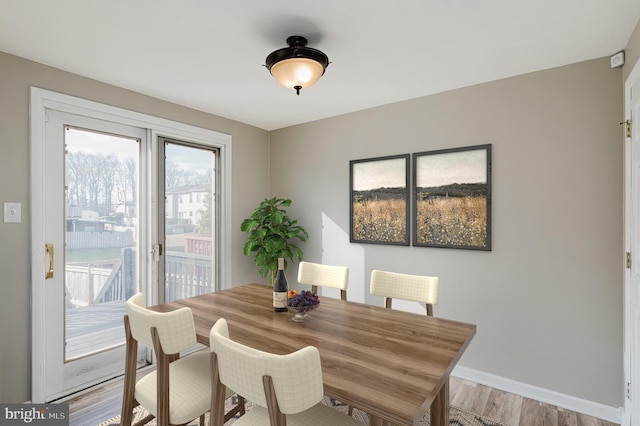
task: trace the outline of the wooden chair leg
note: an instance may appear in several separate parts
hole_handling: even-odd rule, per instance
[[[149,414],[141,420],[137,422],[132,426],[140,426],[144,425],[154,419],[156,418],[153,415]]]
[[[353,408],[354,407],[350,406],[348,408],[348,415],[351,417],[353,413]]]
[[[210,426],[223,426],[228,420],[225,415],[224,411],[226,388],[220,381],[219,376],[219,372],[217,366],[217,356],[215,352],[211,352],[210,357],[210,361],[212,377],[211,405],[210,420]]]
[[[286,426],[286,416],[280,411],[276,396],[272,377],[265,375],[263,378],[263,383],[269,416],[272,426]]]
[[[347,294],[346,290],[340,290],[341,300],[342,300],[346,301],[347,299]]]
[[[238,395],[237,396],[237,404],[230,410],[226,413],[225,412],[224,419],[225,423],[235,416],[236,414],[240,413],[240,416],[244,415],[246,410],[245,409],[245,400],[242,396]]]
[[[137,405],[131,396],[125,395],[123,398],[123,402],[121,414],[120,425],[125,426],[131,426],[133,418],[133,410]]]
[[[156,375],[157,387],[156,395],[157,407],[157,414],[156,416],[157,426],[170,426],[170,404],[169,397],[170,381],[169,366],[172,361],[177,358],[173,355],[167,355],[162,348],[158,331],[156,327],[151,327],[151,334],[157,361]]]
[[[123,397],[120,425],[127,426],[131,426],[133,417],[133,410],[138,404],[134,397],[136,378],[137,348],[137,341],[132,338],[128,316],[124,315],[124,321],[126,344],[125,373]]]

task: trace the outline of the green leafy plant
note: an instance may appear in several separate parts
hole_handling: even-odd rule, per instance
[[[253,212],[250,218],[245,219],[241,225],[241,231],[248,234],[248,240],[244,246],[244,255],[247,256],[255,252],[255,262],[261,276],[265,278],[270,277],[272,285],[278,263],[278,257],[285,258],[285,270],[289,261],[301,261],[303,257],[303,251],[291,240],[298,239],[303,242],[307,240],[308,234],[304,227],[298,224],[297,220],[292,220],[288,217],[284,208],[291,206],[291,199],[274,198],[270,199],[265,199]]]

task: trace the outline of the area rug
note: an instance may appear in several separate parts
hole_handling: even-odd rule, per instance
[[[450,426],[506,426],[501,423],[470,413],[451,405],[450,410]],[[348,408],[347,406],[329,398],[325,397],[324,403],[339,411],[346,413]],[[357,409],[353,409],[353,417],[359,420],[364,425],[369,425],[368,414]],[[96,426],[120,426],[120,415],[102,423]],[[147,415],[147,412],[139,407],[134,410],[134,423]],[[426,426],[430,425],[429,419],[428,415],[420,421],[420,426]],[[200,424],[197,419],[189,424],[189,426],[195,426]],[[230,419],[224,426],[233,424],[236,419]],[[227,400],[227,409],[231,408],[233,401]],[[253,403],[247,402],[246,410],[250,410]],[[152,426],[156,425],[155,419],[146,424]],[[205,425],[208,425],[208,414],[206,414]]]

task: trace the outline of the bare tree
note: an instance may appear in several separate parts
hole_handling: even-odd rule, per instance
[[[124,213],[125,217],[131,217],[131,209],[134,207],[137,194],[137,161],[133,158],[126,158],[119,161],[116,170],[116,177],[117,175],[115,191],[117,199],[117,203],[124,206]]]
[[[129,200],[135,200],[137,190],[136,171],[136,160],[132,158],[122,160],[113,154],[92,154],[84,152],[68,152],[66,163],[66,188],[67,202],[69,206],[77,206],[82,210],[93,210],[104,216],[114,213],[115,207],[112,197],[116,196],[116,203],[125,203]]]
[[[93,194],[91,188],[96,186],[96,178],[93,172],[93,166],[94,162],[92,154],[88,154],[84,152],[68,152],[66,164],[67,194],[69,205],[73,205],[77,206],[82,210],[93,208],[95,204],[91,204],[97,199],[97,194]]]
[[[166,188],[174,188],[187,185],[188,184],[188,176],[184,169],[180,168],[175,162],[169,160],[165,162],[165,184]]]
[[[119,161],[116,155],[112,154],[105,155],[103,154],[98,154],[95,159],[96,163],[95,173],[99,176],[102,195],[101,215],[105,216],[113,213],[114,209],[112,203],[112,198],[116,185],[116,170],[118,169]]]

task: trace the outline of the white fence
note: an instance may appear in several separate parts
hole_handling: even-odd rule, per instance
[[[66,249],[109,248],[116,248],[129,247],[134,245],[133,236],[133,231],[127,231],[123,232],[117,231],[112,231],[108,232],[66,232]]]

